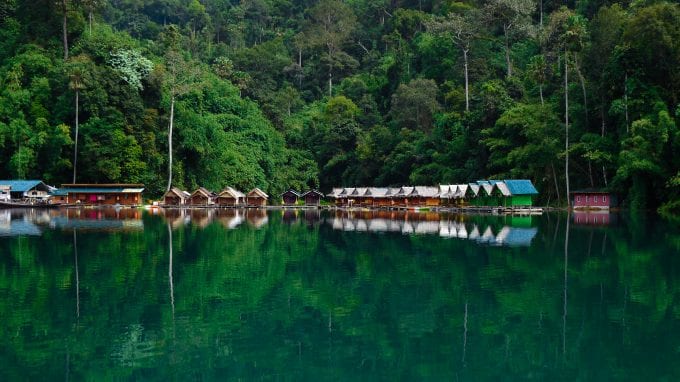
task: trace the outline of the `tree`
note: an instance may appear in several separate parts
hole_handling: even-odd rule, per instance
[[[94,13],[97,8],[101,7],[104,0],[80,0],[80,1],[83,5],[87,11],[88,17],[89,33],[91,36],[92,32],[92,26],[94,17]]]
[[[120,75],[124,81],[137,90],[143,90],[142,80],[153,70],[153,63],[142,55],[140,51],[132,49],[122,49],[111,53],[109,63]]]
[[[468,64],[468,56],[471,46],[475,39],[479,37],[479,18],[477,14],[472,12],[467,12],[462,16],[454,13],[450,13],[444,18],[438,18],[426,24],[428,29],[434,33],[448,37],[463,53],[464,65],[466,111],[469,111],[469,87]]]
[[[196,63],[185,60],[180,53],[170,49],[165,56],[165,66],[161,75],[164,89],[170,98],[170,111],[168,133],[168,180],[166,192],[170,190],[172,186],[173,152],[173,128],[175,109],[175,103],[177,98],[182,96],[199,87],[196,81],[198,74],[198,68]]]
[[[437,85],[433,80],[427,79],[415,79],[407,84],[401,84],[392,97],[392,102],[390,114],[396,123],[403,127],[407,127],[413,129],[421,129],[427,131],[432,127],[434,113],[441,109],[437,99],[438,95],[438,89]]]
[[[328,91],[329,97],[332,96],[333,78],[334,69],[342,63],[338,59],[343,57],[342,47],[350,37],[356,27],[357,22],[356,17],[350,7],[343,2],[336,0],[322,0],[309,10],[310,19],[307,24],[304,32],[307,39],[312,46],[321,46],[325,48],[325,59],[328,70]]]
[[[531,16],[535,9],[535,4],[533,0],[490,0],[487,4],[486,9],[491,21],[496,21],[500,23],[503,31],[505,56],[507,72],[507,78],[511,77],[513,72],[510,54],[511,40],[515,34],[521,33],[526,34],[531,26]]]
[[[75,185],[77,177],[78,140],[79,132],[79,96],[81,91],[85,89],[83,67],[81,65],[90,60],[84,56],[79,56],[74,59],[74,64],[69,75],[69,87],[75,94],[75,123],[74,146],[73,175],[72,181]]]
[[[68,31],[68,26],[67,22],[68,16],[68,4],[67,0],[61,0],[62,24],[62,36],[64,60],[67,60],[69,56]]]

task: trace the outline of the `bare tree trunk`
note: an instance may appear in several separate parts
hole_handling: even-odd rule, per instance
[[[588,113],[587,96],[587,92],[585,84],[585,79],[580,70],[580,68],[577,61],[575,61],[575,65],[574,66],[578,75],[580,83],[582,90],[584,102],[585,122],[586,127],[587,127],[589,118]]]
[[[539,5],[539,24],[542,28],[543,24],[543,0],[540,0],[538,1]]]
[[[172,167],[173,163],[172,144],[173,125],[174,115],[174,107],[175,99],[174,94],[171,98],[170,120],[169,124],[168,145],[169,154],[168,177],[168,183],[167,187],[166,192],[170,191],[172,184]]]
[[[543,84],[539,84],[539,97],[540,95],[541,106],[544,106],[543,86]]]
[[[507,70],[507,78],[510,78],[512,75],[512,66],[510,57],[509,36],[508,27],[504,25],[505,47],[505,54]]]
[[[591,187],[594,187],[594,183],[592,167],[592,162],[589,158],[588,162],[588,166],[589,178]]]
[[[603,108],[602,107],[600,111],[601,113],[601,119],[602,123],[601,128],[601,136],[604,137],[605,135],[606,126],[604,116]],[[608,184],[606,170],[604,163],[602,166],[602,172],[605,188]]]
[[[469,111],[469,86],[468,65],[468,49],[463,49],[464,59],[464,65],[465,87],[465,95],[466,107],[466,111]]]
[[[556,171],[555,169],[554,162],[551,162],[551,167],[552,169],[555,186],[556,193],[558,205],[559,205],[561,200],[557,177]]]
[[[567,52],[565,48],[564,71],[564,79],[565,101],[565,171],[566,193],[567,206],[570,206],[569,193],[570,195],[569,180],[569,110],[568,87],[568,61]]]
[[[90,37],[92,34],[92,30],[93,16],[93,12],[90,8],[88,16],[89,22],[89,31]]]
[[[67,60],[69,56],[68,40],[67,33],[67,2],[66,0],[62,0],[63,21],[62,24],[63,41],[64,55],[64,60]]]
[[[329,93],[329,97],[332,97],[332,73],[329,69],[328,80],[328,85]]]
[[[79,124],[79,92],[77,89],[75,93],[76,97],[75,130],[75,143],[74,154],[73,175],[73,179],[72,183],[76,184],[77,168],[78,146]]]

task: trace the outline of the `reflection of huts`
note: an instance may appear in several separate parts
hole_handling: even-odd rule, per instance
[[[249,209],[246,213],[246,219],[250,225],[256,228],[260,228],[268,223],[268,218],[267,211],[263,209]]]
[[[215,204],[215,200],[218,196],[214,192],[210,191],[203,187],[200,187],[192,193],[188,203],[195,206],[207,206]]]
[[[219,209],[221,210],[216,210],[215,215],[217,221],[224,227],[228,229],[234,229],[243,223],[244,219],[240,210],[236,209]]]
[[[267,205],[268,195],[258,188],[254,188],[248,193],[246,197],[246,201],[247,205],[252,206],[257,206],[259,207]]]
[[[219,194],[217,198],[217,204],[220,206],[239,206],[245,204],[245,194],[229,186],[222,190]]]
[[[190,218],[191,224],[199,227],[203,228],[209,225],[212,221],[214,217],[214,209],[191,209],[190,212]]]
[[[187,201],[191,196],[188,192],[178,189],[180,188],[173,187],[165,193],[163,200],[163,204],[169,206],[175,206],[186,205]]]
[[[303,198],[305,206],[306,205],[313,205],[317,206],[321,204],[321,200],[324,196],[322,193],[316,190],[311,190],[302,194],[301,197]]]
[[[285,205],[293,205],[297,204],[298,199],[301,195],[296,191],[292,189],[290,189],[281,194],[282,202]]]

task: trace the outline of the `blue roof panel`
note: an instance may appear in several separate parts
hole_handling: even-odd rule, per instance
[[[538,192],[530,180],[504,180],[505,183],[512,196],[513,195],[534,195],[538,194]]]
[[[11,187],[11,192],[26,192],[43,183],[41,180],[0,180],[0,185],[7,185]]]

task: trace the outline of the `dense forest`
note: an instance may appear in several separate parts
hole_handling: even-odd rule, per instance
[[[150,195],[160,195],[170,184],[190,189],[199,185],[218,190],[228,184],[245,189],[257,186],[275,195],[287,188],[381,185],[457,183],[486,178],[529,178],[535,182],[545,204],[566,205],[568,190],[593,187],[614,189],[630,208],[680,208],[680,6],[675,2],[647,0],[617,1],[485,0],[460,2],[439,0],[1,0],[0,5],[0,172],[4,177],[44,179],[47,183],[90,182],[144,182]]]

